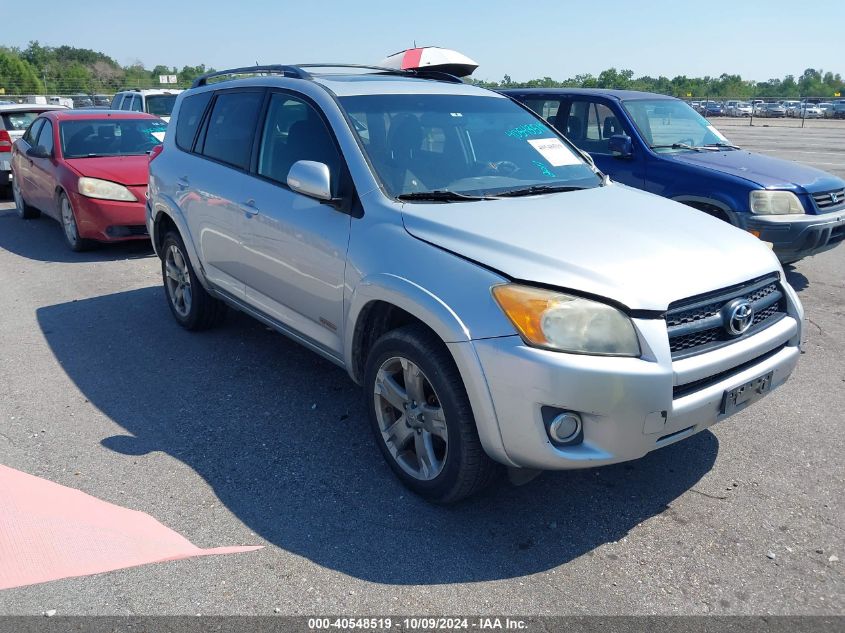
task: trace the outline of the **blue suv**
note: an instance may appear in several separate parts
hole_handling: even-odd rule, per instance
[[[577,147],[590,155],[600,169],[619,182],[687,204],[731,223],[772,244],[781,262],[789,263],[831,248],[845,239],[845,180],[815,168],[742,150],[731,143],[703,117],[681,100],[663,95],[635,91],[580,89],[515,89],[502,91],[541,115],[567,136]]]

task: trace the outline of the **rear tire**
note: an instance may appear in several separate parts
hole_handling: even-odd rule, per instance
[[[200,283],[195,273],[182,239],[178,232],[170,230],[164,237],[161,250],[162,274],[165,295],[172,314],[178,323],[184,328],[191,331],[198,331],[208,329],[220,323],[225,316],[226,304],[210,295]]]
[[[28,220],[40,218],[40,211],[27,203],[22,194],[16,181],[14,179],[12,185],[12,193],[18,215],[22,219]]]
[[[374,345],[367,358],[364,386],[370,422],[377,444],[389,466],[406,487],[430,501],[443,504],[455,502],[472,495],[488,486],[500,469],[484,450],[479,439],[475,421],[459,370],[445,345],[431,330],[420,324],[412,324],[386,333]]]

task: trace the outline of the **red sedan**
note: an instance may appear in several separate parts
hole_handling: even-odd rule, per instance
[[[12,153],[13,195],[20,217],[27,219],[36,218],[43,212],[61,222],[68,245],[73,251],[83,251],[97,242],[148,239],[145,221],[145,198],[148,176],[149,153],[162,142],[167,124],[159,118],[143,113],[127,112],[58,110],[43,113],[33,121],[22,138],[14,144]]]

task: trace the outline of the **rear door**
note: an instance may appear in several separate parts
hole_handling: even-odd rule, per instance
[[[249,169],[253,153],[255,133],[265,93],[264,89],[233,89],[216,93],[192,154],[185,155],[177,175],[177,196],[195,244],[200,251],[207,278],[220,289],[237,298],[243,299],[246,270],[243,236],[245,216],[253,212],[247,204],[252,196]],[[201,93],[185,100],[191,106],[201,106],[202,102],[190,103],[191,99],[207,98],[207,93]],[[184,104],[177,125],[177,143],[182,116],[188,115]]]
[[[54,125],[50,120],[45,118],[38,135],[35,145],[43,147],[51,153],[50,157],[44,158],[31,158],[30,169],[30,175],[32,186],[28,199],[30,203],[49,215],[57,217],[54,191],[56,186],[55,171]]]
[[[32,166],[33,160],[25,153],[29,148],[35,145],[42,126],[44,119],[36,119],[25,132],[20,141],[16,146],[13,157],[14,165],[14,177],[17,178],[17,184],[25,200],[34,205],[33,191],[34,193],[34,185],[32,179]]]

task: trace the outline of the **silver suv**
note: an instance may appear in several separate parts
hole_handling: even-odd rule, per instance
[[[179,96],[162,152],[151,158],[147,225],[162,266],[165,294],[175,320],[196,331],[218,323],[227,305],[248,313],[342,367],[363,387],[369,419],[378,445],[392,470],[410,489],[436,502],[453,502],[482,488],[502,465],[529,473],[540,470],[584,468],[631,460],[688,437],[736,413],[784,382],[798,363],[802,308],[773,253],[755,237],[683,205],[610,182],[554,128],[509,98],[435,73],[273,65],[213,74]],[[208,83],[240,72],[262,75]]]

